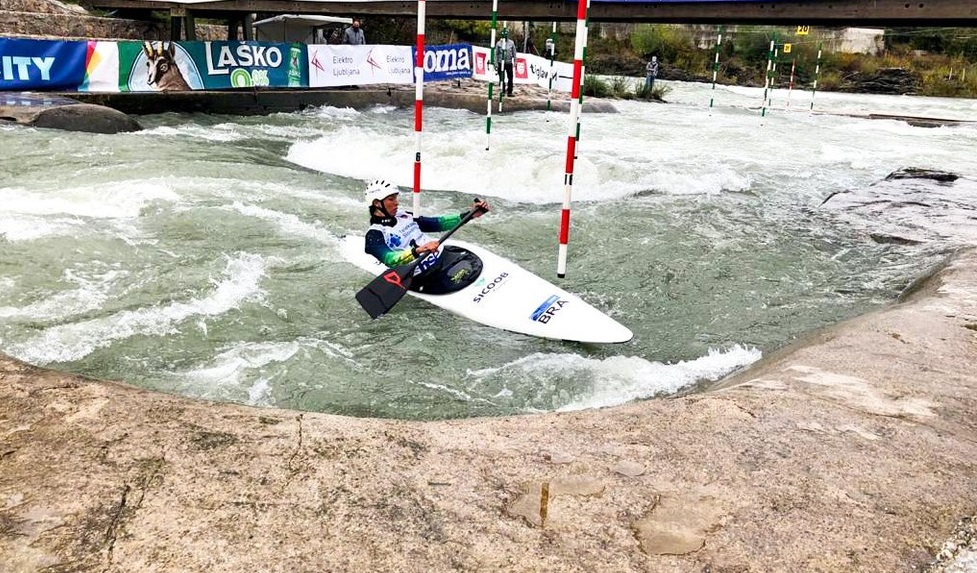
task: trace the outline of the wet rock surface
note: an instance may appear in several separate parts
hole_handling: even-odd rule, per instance
[[[0,121],[9,121],[35,127],[108,134],[137,131],[143,129],[139,123],[122,112],[106,106],[80,103],[76,100],[56,95],[10,93],[0,97]]]

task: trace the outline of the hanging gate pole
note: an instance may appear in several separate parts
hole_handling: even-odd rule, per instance
[[[578,8],[574,60],[574,76],[573,80],[568,128],[566,163],[564,182],[564,199],[561,212],[557,273],[558,278],[564,278],[566,274],[567,262],[571,199],[573,182],[574,162],[576,155],[576,145],[579,133],[579,118],[582,101],[582,91],[587,28],[587,11],[589,7],[589,0],[578,0]]]

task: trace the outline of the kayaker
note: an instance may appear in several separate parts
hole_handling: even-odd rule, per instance
[[[481,264],[477,257],[461,249],[446,248],[425,233],[446,231],[456,226],[467,213],[437,216],[414,216],[409,212],[399,210],[399,188],[383,179],[375,179],[368,184],[364,196],[370,212],[370,224],[365,237],[365,251],[390,268],[407,264],[418,258],[426,257],[417,267],[411,289],[434,294],[456,290],[469,282],[480,272]],[[472,205],[476,218],[490,210],[488,202],[477,200]]]

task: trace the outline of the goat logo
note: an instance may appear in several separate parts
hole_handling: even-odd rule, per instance
[[[160,91],[187,91],[191,88],[179,68],[176,61],[176,45],[172,42],[165,44],[161,42],[153,42],[145,41],[143,49],[146,56],[147,74],[147,84]]]

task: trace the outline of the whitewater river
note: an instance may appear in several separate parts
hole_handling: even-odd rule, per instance
[[[800,93],[773,92],[772,108],[760,117],[761,90],[666,82],[668,104],[616,101],[617,114],[583,114],[575,182],[568,277],[556,279],[558,230],[568,115],[533,111],[495,117],[488,151],[484,117],[456,109],[425,109],[422,208],[428,213],[463,210],[476,195],[490,200],[494,211],[459,231],[458,238],[478,243],[579,295],[632,329],[636,336],[627,344],[599,346],[543,340],[486,328],[409,297],[382,319],[372,322],[353,297],[372,277],[341,258],[339,239],[365,230],[368,212],[360,200],[365,180],[380,177],[411,188],[415,139],[411,110],[329,108],[251,118],[178,113],[139,117],[145,132],[106,136],[0,125],[0,351],[35,364],[206,399],[353,415],[421,419],[512,414],[597,407],[695,390],[810,331],[893,302],[905,287],[959,245],[976,243],[977,123],[931,129],[843,115],[877,113],[977,120],[977,101],[817,93],[812,115],[810,93]],[[943,170],[963,177],[952,183],[883,179],[905,167]]]

